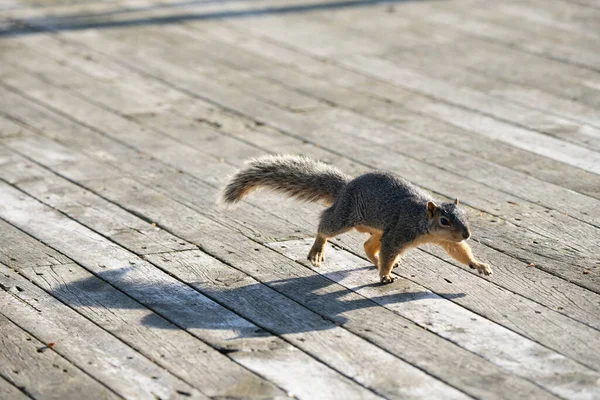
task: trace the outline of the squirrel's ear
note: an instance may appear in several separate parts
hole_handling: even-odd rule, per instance
[[[454,203],[454,204],[458,206],[459,204],[459,200],[457,196]]]
[[[434,202],[430,201],[427,204],[427,215],[429,219],[433,218],[435,215],[437,208],[436,204]]]

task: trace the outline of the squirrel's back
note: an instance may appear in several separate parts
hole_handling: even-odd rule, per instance
[[[221,194],[221,202],[227,204],[237,203],[253,190],[262,187],[275,191],[300,200],[312,202],[321,201],[332,204],[340,192],[351,179],[334,167],[320,161],[301,156],[285,155],[276,156],[268,155],[249,160],[246,167],[234,175]]]
[[[431,196],[397,175],[389,172],[379,171],[372,171],[358,176],[346,185],[335,204],[339,215],[344,215],[347,225],[364,225],[383,230],[388,226],[400,222],[415,229],[423,229],[426,208],[427,202],[431,200]]]

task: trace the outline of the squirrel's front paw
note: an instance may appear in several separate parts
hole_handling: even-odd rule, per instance
[[[311,262],[313,266],[318,267],[319,267],[321,263],[324,259],[324,249],[318,250],[311,249],[311,250],[308,255],[307,259]]]
[[[478,263],[471,263],[470,262],[469,267],[473,269],[477,269],[477,270],[479,274],[483,274],[487,276],[493,274],[493,273],[490,267],[486,264],[477,262]]]
[[[390,275],[384,275],[383,277],[382,275],[380,279],[382,284],[389,284],[394,282],[397,278],[398,277],[393,277]]]

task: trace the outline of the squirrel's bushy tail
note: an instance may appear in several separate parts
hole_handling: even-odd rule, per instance
[[[254,189],[266,188],[303,201],[314,202],[321,200],[331,204],[350,178],[334,167],[307,157],[287,155],[276,156],[268,155],[249,160],[246,167],[234,175],[230,181],[222,191],[220,201],[225,204],[233,204],[238,202]]]

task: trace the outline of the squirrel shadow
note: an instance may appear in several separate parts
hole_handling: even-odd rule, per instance
[[[336,283],[326,278],[327,274],[298,277],[260,283],[246,279],[229,281],[218,277],[204,280],[183,282],[179,281],[166,282],[147,280],[134,266],[109,271],[64,284],[52,290],[53,295],[68,304],[78,307],[109,309],[150,309],[154,312],[141,317],[141,325],[163,329],[181,329],[232,330],[237,333],[235,339],[307,332],[331,329],[344,324],[347,320],[344,314],[359,309],[379,307],[383,304],[391,304],[442,297],[449,299],[463,297],[465,293],[445,294],[435,294],[427,291],[386,294],[371,298],[365,298],[353,292],[360,287],[332,291],[327,288]],[[361,267],[351,271],[336,272],[336,276],[371,267]],[[370,284],[361,287],[380,285]]]

